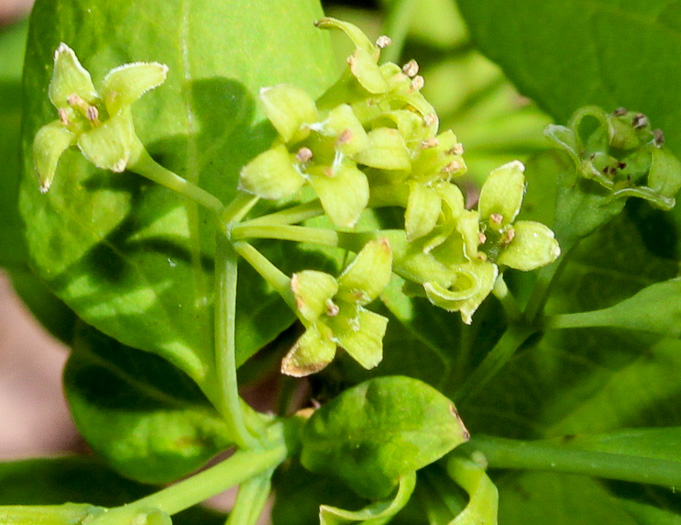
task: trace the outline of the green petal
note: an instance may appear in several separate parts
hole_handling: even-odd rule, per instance
[[[482,220],[489,220],[489,227],[499,230],[512,222],[519,212],[522,203],[525,186],[524,165],[518,161],[513,161],[492,171],[484,182],[479,199],[479,210]],[[499,218],[494,220],[495,216]]]
[[[358,27],[348,22],[329,17],[320,18],[316,23],[317,27],[325,29],[337,29],[343,31],[352,41],[358,49],[362,49],[374,57],[374,62],[378,61],[380,51]]]
[[[423,184],[412,181],[409,183],[410,189],[409,196],[405,214],[405,229],[408,240],[412,241],[416,239],[424,236],[431,232],[435,226],[441,214],[442,209],[440,196],[436,190]]]
[[[293,139],[297,141],[304,139],[307,131],[298,132],[304,124],[310,124],[316,122],[318,118],[317,110],[314,100],[303,90],[295,86],[286,84],[280,84],[272,87],[262,88],[259,95],[265,114],[282,138],[287,143]]]
[[[353,158],[358,164],[362,164],[370,167],[388,170],[411,170],[411,161],[404,140],[398,130],[389,128],[378,128],[371,131],[367,134],[369,140],[367,146],[364,150],[353,156]]]
[[[357,316],[353,320],[340,319],[332,325],[334,332],[334,336],[338,339],[339,345],[343,348],[365,369],[372,369],[382,361],[382,342],[387,327],[388,319],[378,314],[359,307]]]
[[[124,171],[129,161],[135,136],[130,109],[128,108],[117,115],[113,116],[101,125],[81,134],[77,143],[85,158],[100,168],[118,172]]]
[[[519,221],[513,224],[514,238],[497,259],[498,265],[504,265],[518,270],[529,271],[549,264],[557,259],[561,252],[560,247],[554,236],[553,231],[543,224],[532,221]]]
[[[40,186],[40,190],[43,194],[48,191],[54,178],[59,158],[68,147],[76,143],[76,136],[69,131],[59,121],[55,121],[41,128],[36,135],[33,145],[33,156],[34,164],[38,177]]]
[[[120,66],[111,70],[104,79],[102,89],[102,95],[109,115],[115,115],[123,106],[130,105],[148,91],[157,87],[163,83],[167,76],[168,69],[166,65],[154,62],[150,63],[137,62]]]
[[[309,321],[313,322],[329,309],[329,302],[338,291],[338,284],[335,278],[327,273],[311,270],[304,270],[293,275],[291,279],[291,289],[294,295],[297,306],[303,317]]]
[[[94,87],[89,72],[83,68],[73,50],[66,43],[61,43],[55,53],[54,62],[54,72],[50,83],[48,92],[49,98],[53,105],[58,108],[65,108],[70,107],[66,100],[73,95],[77,95],[89,104],[93,104],[98,99],[98,94]]]
[[[372,56],[372,55],[363,49],[357,48],[348,59],[348,63],[352,74],[363,88],[371,94],[379,94],[387,92],[390,87],[385,79],[381,70]]]
[[[337,148],[345,155],[349,156],[359,152],[366,148],[369,142],[367,135],[361,123],[348,104],[341,104],[332,110],[325,121],[322,132],[324,134],[330,134],[338,138]]]
[[[303,177],[295,168],[289,153],[285,146],[280,144],[260,154],[241,170],[239,189],[246,192],[254,194],[266,199],[281,199],[292,195],[306,182]]]
[[[370,241],[366,244],[338,278],[339,290],[338,296],[347,301],[361,305],[365,305],[376,299],[388,283],[391,275],[392,265],[392,251],[387,239],[382,238]]]
[[[652,158],[647,182],[650,187],[664,197],[674,197],[681,187],[681,164],[677,158],[666,148],[651,147],[651,152]]]
[[[498,269],[496,265],[488,262],[478,262],[462,265],[454,270],[458,278],[449,289],[432,282],[423,284],[427,297],[434,305],[449,311],[459,311],[465,324],[471,324],[473,314],[492,290],[498,274]]]
[[[365,174],[349,163],[345,163],[338,167],[333,175],[315,174],[310,177],[312,185],[321,202],[326,213],[336,226],[343,227],[353,227],[368,203],[369,195],[369,185]]]
[[[464,245],[464,254],[467,259],[472,261],[478,259],[479,232],[479,219],[480,217],[478,212],[469,210],[464,210],[461,215],[457,220],[457,231],[461,234]]]
[[[281,370],[283,374],[295,377],[302,377],[310,375],[319,371],[326,367],[334,358],[336,351],[336,345],[330,338],[331,335],[329,329],[321,323],[311,325],[298,340],[282,361]]]

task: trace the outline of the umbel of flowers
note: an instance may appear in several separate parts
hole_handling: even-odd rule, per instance
[[[474,312],[492,290],[501,270],[506,267],[527,271],[549,264],[559,256],[560,250],[552,231],[541,223],[515,220],[521,206],[525,185],[523,165],[517,160],[492,172],[482,188],[477,210],[466,209],[463,195],[453,180],[466,172],[462,148],[451,129],[438,134],[438,120],[434,110],[420,92],[424,81],[414,60],[401,67],[391,63],[379,65],[380,49],[387,43],[384,36],[374,44],[358,29],[350,24],[327,18],[318,22],[319,27],[341,29],[352,39],[356,47],[340,80],[316,102],[302,90],[292,85],[279,85],[261,90],[260,97],[265,113],[279,135],[272,147],[255,158],[241,172],[240,189],[267,199],[301,198],[303,187],[311,187],[328,216],[337,227],[353,227],[366,207],[398,206],[404,208],[404,230],[390,234],[393,256],[393,271],[407,280],[407,292],[426,296],[436,306],[459,312],[466,323],[470,323]],[[311,337],[309,328],[303,338]]]

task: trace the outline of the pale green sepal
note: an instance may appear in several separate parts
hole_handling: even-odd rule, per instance
[[[118,114],[110,118],[101,125],[81,134],[77,142],[78,146],[85,158],[99,168],[110,170],[114,172],[121,172],[125,170],[131,157],[132,149],[135,140],[135,136],[130,108],[126,107]]]
[[[168,69],[166,65],[154,62],[148,63],[138,62],[123,65],[112,69],[103,80],[102,89],[102,96],[109,115],[115,115],[123,106],[130,105],[147,92],[161,85],[167,77]]]
[[[281,368],[281,373],[294,377],[304,377],[310,375],[319,371],[326,367],[334,358],[336,351],[336,345],[331,339],[332,334],[326,326],[320,323],[315,323],[309,327],[306,331],[298,340],[282,361]]]
[[[357,48],[348,59],[350,70],[361,86],[371,94],[381,94],[387,92],[390,87],[384,77],[379,66],[369,53],[363,49]]]
[[[357,511],[349,511],[334,507],[321,504],[319,517],[320,521],[320,525],[343,525],[354,522],[360,522],[365,525],[381,525],[390,521],[390,519],[406,506],[413,492],[416,482],[416,472],[406,475],[400,479],[398,491],[392,500],[381,501],[375,502]]]
[[[667,148],[661,148],[651,147],[651,164],[648,176],[647,183],[650,188],[664,197],[673,198],[681,188],[681,164],[674,154],[670,152]]]
[[[425,236],[433,230],[442,211],[441,198],[436,190],[414,181],[409,182],[410,189],[409,196],[405,213],[405,230],[409,241]]]
[[[336,147],[345,155],[350,156],[361,151],[367,147],[369,142],[367,134],[358,118],[357,118],[349,105],[345,104],[341,104],[332,110],[325,121],[321,132],[325,135],[329,134],[337,137],[337,143]]]
[[[366,148],[352,157],[359,164],[375,168],[389,170],[411,170],[411,161],[404,140],[398,130],[389,128],[378,128],[371,131],[367,134],[369,140]]]
[[[392,252],[388,239],[383,238],[370,241],[365,245],[355,258],[345,269],[338,279],[340,289],[338,296],[345,300],[361,305],[365,305],[376,299],[388,283],[391,275],[392,263]]]
[[[242,169],[240,173],[239,189],[266,199],[279,199],[291,196],[305,183],[305,179],[295,168],[288,151],[284,145],[280,144],[260,154]]]
[[[559,257],[561,250],[552,230],[543,224],[535,221],[517,221],[512,228],[514,234],[513,239],[497,258],[497,264],[523,271],[530,271],[551,263]]]
[[[61,43],[55,52],[54,61],[54,69],[52,78],[49,85],[48,95],[50,100],[54,106],[60,109],[69,107],[67,99],[73,95],[77,95],[89,104],[93,104],[98,99],[98,94],[94,87],[89,72],[82,66],[74,52],[67,44]]]
[[[342,313],[329,321],[339,345],[344,349],[365,369],[372,369],[382,361],[382,343],[388,323],[388,319],[376,313],[357,307],[357,316],[351,319]]]
[[[70,146],[76,144],[76,136],[72,133],[59,122],[55,121],[40,128],[34,140],[33,147],[33,155],[34,165],[38,176],[41,194],[47,192],[53,182],[59,159],[65,150]]]
[[[287,143],[293,139],[297,141],[304,139],[306,134],[301,128],[305,124],[310,124],[316,122],[318,118],[317,109],[314,101],[303,89],[287,84],[280,84],[272,87],[261,88],[259,95],[265,114],[282,138]]]
[[[370,41],[363,31],[353,24],[330,17],[324,17],[315,22],[315,25],[320,28],[327,29],[333,28],[343,31],[352,41],[357,48],[363,50],[367,53],[372,56],[373,61],[377,62],[379,57],[380,51],[376,45]]]
[[[163,511],[156,509],[150,509],[150,510],[139,513],[130,521],[130,525],[172,525],[171,517]]]
[[[498,505],[498,490],[494,484],[487,475],[483,467],[474,461],[458,456],[452,456],[447,465],[447,470],[452,479],[469,494],[469,500],[464,510],[455,517],[448,525],[497,525]]]
[[[488,262],[469,263],[452,269],[457,276],[456,280],[448,289],[434,282],[428,282],[424,284],[426,295],[433,304],[448,311],[459,311],[465,324],[471,324],[473,314],[492,290],[498,274],[498,269],[496,265]]]
[[[368,204],[369,196],[369,185],[365,174],[349,163],[345,163],[337,168],[333,176],[315,175],[311,177],[311,183],[322,204],[325,212],[337,227],[353,227]]]
[[[338,290],[338,284],[335,278],[327,273],[311,270],[306,270],[293,274],[291,280],[291,289],[294,295],[297,307],[303,317],[312,323],[330,308],[334,306],[329,303]]]
[[[460,234],[462,238],[464,246],[464,256],[470,261],[474,261],[478,259],[478,247],[480,243],[479,234],[479,225],[480,215],[478,211],[470,210],[463,210],[457,221],[456,229]]]
[[[524,165],[519,161],[513,161],[492,171],[484,183],[480,193],[478,209],[482,220],[489,220],[489,227],[498,230],[513,222],[519,212],[522,203],[525,186]]]

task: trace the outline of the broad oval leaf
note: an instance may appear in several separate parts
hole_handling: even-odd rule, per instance
[[[81,322],[65,369],[64,380],[66,396],[73,419],[89,445],[123,476],[147,483],[168,483],[196,470],[217,453],[231,445],[227,426],[193,382],[182,372],[158,356],[127,347],[87,326]]]
[[[371,499],[385,498],[402,477],[435,461],[455,447],[467,440],[469,436],[452,402],[430,386],[418,380],[401,376],[374,378],[347,390],[315,413],[303,428],[301,462],[305,467],[313,472],[338,476],[360,494]]]
[[[486,55],[501,65],[505,72],[523,93],[536,101],[560,122],[565,122],[573,111],[580,107],[592,104],[611,110],[623,106],[643,112],[664,131],[675,155],[681,153],[681,93],[678,89],[681,79],[681,60],[678,54],[670,51],[678,48],[678,32],[681,25],[681,8],[677,2],[596,0],[570,0],[558,3],[541,0],[529,0],[518,3],[501,0],[460,0],[458,4],[476,42]]]
[[[190,202],[129,172],[118,174],[94,169],[75,151],[67,151],[60,160],[54,184],[47,195],[39,194],[31,158],[31,147],[36,131],[57,116],[47,97],[54,50],[64,41],[76,51],[98,87],[110,69],[135,61],[156,61],[169,66],[168,80],[161,87],[143,96],[133,107],[135,129],[150,153],[163,165],[228,202],[236,193],[239,169],[269,145],[275,134],[254,101],[259,88],[288,81],[318,96],[332,79],[331,54],[326,35],[312,25],[322,13],[316,0],[268,2],[267,10],[244,0],[215,2],[207,0],[153,2],[57,1],[37,1],[32,16],[25,67],[24,176],[21,191],[21,211],[28,227],[26,236],[33,266],[54,292],[89,323],[126,344],[162,355],[189,374],[210,396],[213,382],[212,321],[214,230],[209,216]],[[237,361],[241,363],[292,321],[292,314],[249,268],[241,273],[237,319]]]

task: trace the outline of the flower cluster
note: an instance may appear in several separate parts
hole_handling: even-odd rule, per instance
[[[310,186],[318,198],[327,216],[339,227],[353,227],[366,207],[399,206],[405,209],[403,235],[390,236],[394,253],[393,270],[407,280],[406,291],[425,296],[437,306],[460,313],[466,323],[493,288],[502,267],[509,267],[526,271],[551,263],[559,256],[560,250],[552,231],[542,224],[528,221],[513,222],[520,211],[525,185],[523,164],[516,161],[493,171],[483,186],[478,210],[466,209],[463,195],[453,180],[466,172],[462,147],[451,130],[438,133],[438,120],[434,110],[420,92],[424,82],[414,60],[401,67],[390,62],[379,66],[380,50],[388,41],[382,36],[374,45],[356,26],[326,17],[317,26],[343,30],[357,47],[349,58],[346,73],[316,103],[301,89],[286,84],[261,90],[260,97],[266,115],[279,134],[277,142],[241,170],[240,190],[270,199],[300,197],[303,186]],[[331,358],[336,346],[326,343]],[[298,347],[292,355],[303,355]]]
[[[139,152],[132,119],[131,105],[145,93],[163,83],[168,71],[167,66],[157,63],[131,63],[112,69],[104,79],[100,91],[95,89],[89,72],[83,68],[73,50],[63,42],[55,52],[53,76],[49,85],[49,98],[57,110],[59,119],[41,127],[35,138],[33,148],[34,163],[39,179],[41,192],[47,192],[54,178],[59,159],[65,150],[71,146],[78,146],[85,158],[100,168],[118,172],[125,170]]]
[[[638,197],[647,200],[657,207],[668,210],[674,207],[676,194],[681,187],[681,165],[674,155],[664,147],[664,135],[660,129],[653,129],[646,115],[620,108],[609,114],[597,107],[590,106],[578,110],[571,118],[567,126],[551,125],[547,127],[546,134],[554,143],[569,154],[575,165],[577,173],[585,179],[593,181],[609,192],[611,200]],[[567,181],[572,186],[576,181]]]

